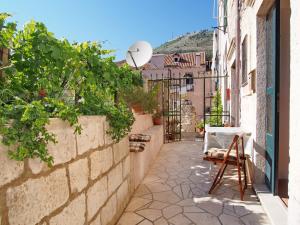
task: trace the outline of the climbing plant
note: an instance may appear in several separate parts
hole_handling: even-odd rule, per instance
[[[213,103],[211,111],[211,115],[209,119],[209,122],[210,126],[222,126],[222,118],[224,117],[220,116],[223,114],[223,108],[221,96],[220,90],[217,90],[216,94],[213,99]]]
[[[210,126],[216,127],[218,126],[222,126],[223,122],[222,120],[223,108],[222,99],[220,90],[217,90],[216,94],[213,99],[213,103],[211,111],[211,115],[209,119],[209,122]]]
[[[57,117],[67,121],[74,127],[74,132],[80,133],[81,129],[78,119],[78,115],[106,115],[111,128],[109,132],[115,141],[118,141],[128,133],[134,121],[133,115],[122,98],[118,97],[121,92],[130,92],[134,87],[142,84],[142,79],[139,73],[134,72],[127,66],[118,67],[113,61],[114,57],[110,56],[112,51],[103,49],[100,43],[94,42],[72,43],[65,39],[57,39],[53,33],[49,32],[43,23],[32,21],[26,24],[23,29],[16,29],[16,23],[6,22],[9,14],[0,12],[0,48],[10,49],[9,65],[0,65],[1,74],[0,79],[0,130],[1,142],[8,146],[13,146],[9,152],[9,157],[16,160],[21,160],[38,157],[50,166],[53,162],[53,158],[47,151],[48,142],[55,142],[55,136],[47,131],[46,126],[52,117]]]

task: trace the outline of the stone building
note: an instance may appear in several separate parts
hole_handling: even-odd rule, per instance
[[[222,76],[228,76],[228,83],[222,83],[223,104],[230,112],[230,123],[235,126],[240,126],[252,133],[253,141],[253,151],[249,152],[253,164],[254,186],[258,194],[262,189],[265,194],[259,194],[262,203],[274,224],[300,224],[300,197],[296,190],[300,191],[299,170],[299,152],[299,142],[296,141],[298,134],[295,126],[300,124],[296,116],[300,109],[296,99],[300,97],[299,90],[296,86],[298,79],[296,65],[299,64],[299,15],[300,3],[296,0],[283,0],[279,1],[269,0],[218,0],[217,10],[218,26],[214,34],[213,74],[218,74]]]
[[[176,82],[176,85],[180,84],[180,88],[175,91],[171,89],[176,89],[175,84],[170,86],[170,92],[174,92],[173,95],[179,94],[173,104],[180,106],[179,99],[181,97],[182,115],[182,126],[183,132],[194,132],[196,123],[203,118],[204,113],[210,110],[211,102],[209,101],[204,102],[204,81],[205,83],[205,96],[209,96],[214,94],[215,90],[212,79],[203,79],[211,76],[210,66],[208,64],[205,58],[205,52],[193,52],[195,53],[165,54],[157,54],[153,56],[148,64],[146,64],[142,70],[143,77],[148,83],[154,80],[160,80],[172,78],[172,82]],[[194,119],[193,120],[191,114],[193,114]],[[187,121],[192,119],[193,121]]]

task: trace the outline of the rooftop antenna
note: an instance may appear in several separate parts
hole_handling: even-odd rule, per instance
[[[148,42],[144,41],[137,41],[131,46],[129,48],[126,55],[126,61],[130,66],[135,67],[138,71],[138,67],[140,67],[144,65],[149,62],[152,57],[153,53],[153,50],[151,46]]]

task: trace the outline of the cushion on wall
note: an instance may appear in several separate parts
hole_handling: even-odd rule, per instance
[[[151,140],[151,136],[150,135],[138,134],[132,134],[130,135],[129,136],[129,141],[132,142],[149,142]]]

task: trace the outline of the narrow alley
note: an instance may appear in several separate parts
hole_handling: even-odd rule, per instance
[[[255,194],[250,187],[246,191],[244,201],[240,201],[237,180],[233,180],[235,175],[233,169],[225,174],[223,181],[218,189],[211,195],[207,194],[216,169],[211,163],[202,160],[203,142],[178,142],[164,145],[156,160],[153,164],[146,177],[136,191],[124,213],[117,225],[133,225],[137,224],[142,225],[166,225],[170,224],[175,225],[185,225],[196,224],[215,225],[222,224],[226,225],[245,224],[269,224],[269,221]]]

